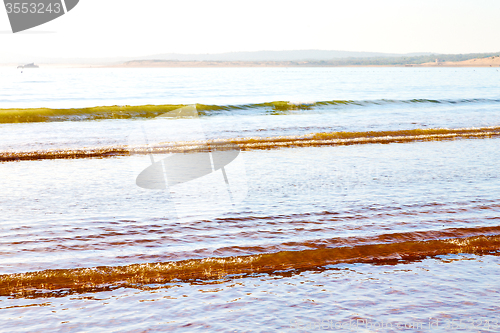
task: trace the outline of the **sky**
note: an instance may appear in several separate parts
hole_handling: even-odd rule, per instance
[[[61,58],[75,58],[125,57],[169,53],[218,53],[240,51],[281,50],[303,50],[310,49],[402,53],[420,52],[455,53],[500,52],[500,18],[500,1],[496,0],[380,0],[376,1],[352,0],[309,0],[304,2],[273,0],[230,0],[177,1],[161,0],[80,0],[79,4],[70,12],[50,22],[21,33],[12,34],[5,8],[0,8],[0,61],[13,55],[30,55]]]

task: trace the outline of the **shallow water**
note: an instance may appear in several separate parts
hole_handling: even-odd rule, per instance
[[[222,211],[218,214],[206,208],[203,199],[193,196],[189,214],[179,220],[176,209],[183,209],[170,203],[168,190],[145,190],[135,185],[135,177],[150,162],[146,156],[105,159],[62,160],[3,163],[1,173],[10,176],[3,179],[2,212],[10,219],[2,221],[2,274],[47,269],[119,265],[135,263],[274,252],[322,246],[331,239],[455,228],[497,226],[500,211],[497,193],[499,189],[498,172],[500,139],[479,139],[448,142],[309,148],[282,150],[242,152],[248,190],[246,198],[229,212]]]
[[[422,332],[499,332],[498,314],[500,309],[497,303],[499,292],[497,280],[500,264],[498,256],[488,255],[445,255],[412,262],[369,264],[347,264],[327,266],[305,271],[280,271],[234,279],[230,277],[214,281],[172,282],[157,288],[153,285],[140,288],[122,288],[110,291],[34,299],[13,299],[2,303],[3,329],[14,332],[59,330],[96,332],[104,330],[113,332],[178,331],[271,332],[275,331],[298,332],[326,331],[363,332],[397,332],[401,331]]]
[[[500,248],[499,152],[500,142],[497,131],[500,102],[495,69],[316,69],[223,69],[219,72],[204,69],[146,70],[81,70],[29,72],[29,80],[13,70],[2,77],[0,110],[12,107],[73,107],[120,104],[180,104],[195,103],[241,106],[201,113],[198,119],[112,119],[97,121],[51,121],[0,125],[0,154],[32,154],[30,159],[0,162],[0,314],[6,331],[153,331],[164,330],[207,331],[319,331],[323,329],[366,332],[403,330],[424,331],[498,331],[498,252]],[[69,150],[222,138],[254,146],[236,146],[237,157],[222,168],[215,168],[214,151],[210,152],[212,168],[207,175],[157,191],[140,187],[136,177],[152,164],[174,157],[188,161],[202,153],[171,154],[152,150],[143,154],[103,155],[99,158],[60,158]],[[418,137],[397,139],[405,130],[439,128],[449,134],[460,128],[494,132],[482,136]],[[279,101],[316,101],[353,100],[357,103],[323,104],[279,110],[270,105],[253,107],[246,104]],[[332,135],[319,132],[357,131],[357,136],[342,134],[349,140],[302,144],[296,140]],[[54,159],[42,159],[48,148],[63,151]],[[259,137],[271,137],[271,145],[258,148]],[[116,91],[108,86],[120,78]],[[187,162],[182,169],[199,170]],[[27,92],[22,99],[18,92],[22,86]],[[81,82],[82,90],[75,89],[73,82]],[[10,79],[14,88],[5,88]]]

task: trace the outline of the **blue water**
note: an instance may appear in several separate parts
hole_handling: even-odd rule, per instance
[[[30,107],[72,108],[76,107],[108,105],[181,104],[191,104],[195,103],[223,105],[256,103],[275,101],[285,101],[372,100],[384,99],[397,100],[428,99],[438,100],[487,99],[500,99],[500,94],[497,89],[500,72],[495,68],[167,68],[125,69],[40,69],[23,71],[1,68],[0,73],[0,108]]]

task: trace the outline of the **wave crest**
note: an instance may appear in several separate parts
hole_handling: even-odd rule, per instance
[[[391,264],[416,261],[431,257],[450,254],[496,254],[500,249],[500,226],[492,227],[446,229],[439,231],[428,231],[390,234],[361,238],[353,237],[340,240],[319,240],[315,242],[309,241],[303,245],[309,249],[300,251],[286,251],[245,256],[217,257],[176,261],[118,266],[108,266],[89,268],[67,269],[0,275],[0,296],[27,297],[50,297],[65,296],[69,293],[82,293],[116,289],[121,287],[138,288],[153,288],[159,284],[175,282],[200,282],[204,280],[245,277],[255,274],[281,272],[285,271],[289,274],[306,270],[323,269],[328,265],[348,263]]]
[[[40,108],[20,108],[0,109],[0,123],[52,122],[55,121],[73,121],[115,119],[153,118],[165,113],[187,106],[182,104],[167,104],[165,105],[145,105],[135,106],[125,105],[101,106],[82,108],[68,108],[64,109]],[[234,105],[214,105],[196,104],[196,107],[202,117],[216,112],[248,110],[279,111],[306,110],[312,110],[328,106],[339,108],[354,106],[361,107],[369,107],[374,105],[421,104],[449,104],[492,103],[500,103],[500,99],[445,99],[441,100],[427,99],[394,100],[390,99],[380,99],[378,100],[336,100],[309,102],[277,101],[261,103]]]
[[[139,146],[114,146],[74,149],[59,149],[28,151],[0,151],[0,162],[26,160],[56,159],[101,158],[118,156],[175,153],[194,153],[221,150],[231,150],[238,146],[240,150],[255,150],[289,148],[369,144],[407,143],[411,142],[438,141],[461,139],[478,139],[491,138],[500,136],[500,126],[493,127],[448,129],[444,128],[383,131],[355,132],[333,132],[313,133],[302,135],[267,137],[254,137],[219,139],[202,141],[188,141],[168,142]]]

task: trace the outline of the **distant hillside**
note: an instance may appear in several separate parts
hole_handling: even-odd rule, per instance
[[[48,58],[32,56],[18,56],[0,52],[0,63],[21,65],[32,62],[39,64],[66,64],[78,66],[87,65],[99,66],[140,67],[171,67],[236,66],[346,66],[397,65],[418,65],[431,62],[436,63],[452,62],[457,62],[480,58],[486,58],[500,55],[499,53],[447,54],[419,53],[401,54],[364,52],[313,50],[296,50],[294,51],[272,51],[238,52],[211,54],[177,54],[173,53],[132,57],[92,58]]]
[[[179,60],[145,59],[128,61],[113,67],[310,67],[333,66],[482,66],[497,65],[500,53],[479,53],[475,54],[439,55],[434,54],[415,56],[382,57],[331,59],[332,60],[311,60],[289,61],[242,61],[204,60]]]
[[[442,62],[457,62],[475,59],[487,58],[500,55],[500,51],[495,53],[483,53],[461,54],[432,54],[416,56],[383,57],[361,58],[351,58],[319,62],[332,66],[348,66],[359,65],[363,66],[372,65],[398,65],[421,64],[435,62],[441,63]]]
[[[310,65],[340,66],[367,65],[396,65],[419,64],[434,62],[438,59],[438,62],[454,62],[463,61],[476,58],[485,58],[499,55],[499,53],[448,54],[421,53],[399,54],[364,52],[336,51],[314,50],[297,50],[293,51],[268,51],[246,52],[238,52],[202,55],[198,54],[163,54],[140,57],[128,62],[152,61],[157,63],[162,61],[189,62],[306,62]]]
[[[392,57],[428,55],[432,53],[395,54],[391,53],[362,52],[342,51],[313,50],[291,50],[287,51],[266,51],[244,52],[236,52],[213,54],[178,54],[174,53],[153,55],[137,58],[141,60],[162,60],[185,61],[305,61],[326,60],[348,58],[379,58]]]
[[[441,62],[443,61],[425,63],[419,66],[436,67],[444,66],[459,67],[500,67],[500,56],[496,56],[477,58],[461,61],[447,61]]]
[[[244,52],[235,52],[212,54],[185,54],[171,53],[130,57],[111,57],[105,58],[101,57],[89,58],[54,58],[32,55],[21,55],[10,52],[0,52],[0,63],[16,63],[20,64],[32,62],[47,64],[73,64],[106,65],[122,63],[136,59],[141,60],[162,60],[185,61],[316,61],[347,58],[352,57],[358,58],[377,57],[383,58],[387,57],[410,56],[427,55],[431,53],[398,54],[390,53],[364,52],[338,51],[318,50],[293,50],[289,51],[266,51]]]

